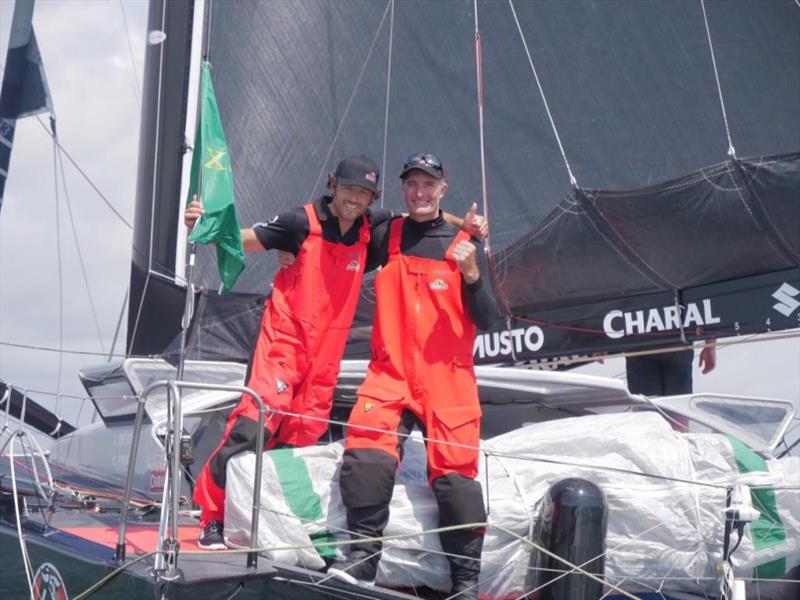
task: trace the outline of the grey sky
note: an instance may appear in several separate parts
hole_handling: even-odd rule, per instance
[[[68,162],[64,162],[69,198],[100,330],[98,337],[78,260],[64,190],[59,174],[57,222],[52,142],[35,117],[19,121],[0,223],[0,342],[54,348],[59,346],[59,256],[55,233],[60,227],[63,295],[63,348],[89,352],[109,351],[129,279],[131,232],[113,213]],[[145,0],[37,0],[34,23],[57,116],[60,142],[127,221],[132,222],[138,150],[139,106],[135,90],[141,90],[147,6]],[[800,338],[719,349],[719,369],[706,376],[695,373],[696,390],[800,399]],[[77,375],[79,368],[104,361],[101,356],[64,354],[59,384],[59,365],[57,353],[0,345],[0,377],[17,386],[44,392],[83,395]],[[14,3],[0,0],[0,55],[4,61]],[[624,370],[622,359],[612,359],[604,365],[589,365],[585,372],[622,377]],[[63,398],[58,406],[66,420],[75,419],[81,402]],[[48,396],[32,395],[52,407],[57,403]],[[125,333],[123,326],[116,352],[122,352]],[[81,421],[88,417],[90,406],[84,407]],[[128,30],[124,29],[122,5],[127,18]]]
[[[59,173],[57,223],[52,140],[35,117],[30,117],[18,122],[0,225],[0,338],[1,342],[59,348],[59,255],[56,232],[60,228],[63,301],[63,348],[98,353],[109,350],[128,284],[132,233],[65,159],[66,192]],[[117,0],[61,1],[37,0],[34,15],[34,25],[53,100],[62,145],[128,222],[132,221],[138,147],[140,81],[143,65],[147,6],[145,1],[124,1],[128,30],[124,27],[122,3]],[[0,377],[20,387],[55,393],[58,389],[58,354],[3,345],[0,349]],[[83,366],[103,361],[103,357],[64,354],[60,390],[64,394],[83,394],[76,372]],[[66,202],[68,195],[100,330],[99,338],[81,270]],[[14,2],[0,2],[0,45],[4,62]],[[75,401],[61,400],[64,416],[68,419],[79,410]],[[135,69],[128,44],[129,35],[135,61]],[[124,347],[124,332],[117,349]]]

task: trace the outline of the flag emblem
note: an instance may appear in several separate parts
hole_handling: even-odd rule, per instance
[[[218,269],[224,292],[230,291],[245,265],[244,252],[234,202],[234,186],[229,153],[213,88],[209,63],[202,64],[201,85],[201,110],[196,135],[187,203],[197,194],[201,197],[206,211],[190,235],[190,241],[200,243],[214,243],[216,247]]]
[[[366,413],[368,412],[374,408],[374,404],[373,403],[368,401],[363,404],[363,412]]]

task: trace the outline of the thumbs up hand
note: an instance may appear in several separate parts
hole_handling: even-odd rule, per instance
[[[489,230],[488,223],[484,216],[477,214],[477,204],[473,202],[466,214],[463,221],[462,229],[468,232],[472,236],[480,239],[484,239],[488,236]]]

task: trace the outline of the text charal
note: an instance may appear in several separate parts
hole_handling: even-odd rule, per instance
[[[712,314],[711,299],[704,299],[699,303],[691,302],[687,304],[682,315],[679,307],[673,305],[649,309],[626,312],[619,310],[612,310],[605,315],[603,322],[603,328],[608,338],[617,339],[629,335],[649,333],[654,331],[663,332],[682,328],[687,329],[700,326],[720,323],[720,318]]]

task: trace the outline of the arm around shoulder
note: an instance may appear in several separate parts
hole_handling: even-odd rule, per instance
[[[240,231],[243,246],[245,253],[252,253],[265,250],[265,249],[252,228],[242,228]]]

